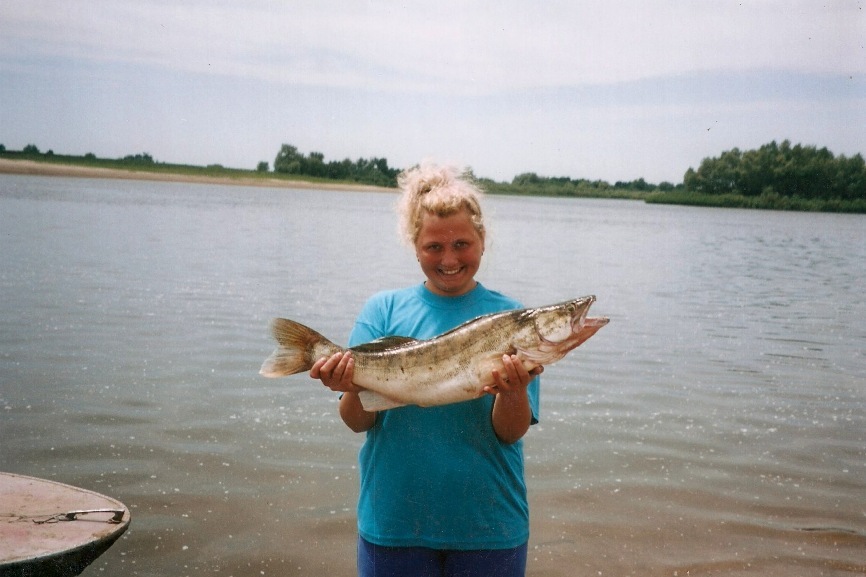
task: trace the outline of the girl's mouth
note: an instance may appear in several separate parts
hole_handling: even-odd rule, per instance
[[[444,276],[453,276],[458,274],[463,271],[463,267],[456,267],[458,268],[448,269],[441,269],[443,268],[438,269],[440,274]]]

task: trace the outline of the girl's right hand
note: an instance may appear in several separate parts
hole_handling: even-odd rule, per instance
[[[350,351],[336,353],[330,357],[324,357],[315,362],[310,371],[310,377],[321,380],[324,385],[333,391],[338,392],[357,392],[363,389],[352,382],[354,371],[354,361]]]

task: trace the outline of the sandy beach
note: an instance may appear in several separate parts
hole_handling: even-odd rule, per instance
[[[219,177],[164,173],[91,167],[24,160],[13,160],[0,158],[0,174],[12,174],[63,177],[120,179],[195,183],[221,185],[291,188],[381,192],[395,192],[395,189],[359,184],[311,182],[299,180],[289,180],[274,178]]]

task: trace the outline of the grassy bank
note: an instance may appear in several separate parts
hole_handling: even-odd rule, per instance
[[[201,166],[155,162],[137,157],[122,159],[103,159],[92,155],[74,156],[49,153],[28,153],[17,151],[2,151],[0,159],[20,162],[0,165],[0,172],[107,178],[127,178],[200,182],[214,184],[231,184],[249,186],[294,187],[356,190],[394,190],[356,182],[293,174],[289,175],[270,171],[229,168],[218,165]],[[773,193],[750,196],[735,194],[704,194],[685,191],[680,188],[668,191],[647,191],[611,186],[601,182],[574,181],[562,183],[549,178],[540,183],[503,183],[481,178],[480,183],[489,194],[569,198],[596,198],[642,200],[648,203],[711,207],[823,212],[854,213],[866,214],[866,200],[817,199],[783,196]]]
[[[705,194],[683,191],[672,191],[668,192],[655,192],[646,196],[645,201],[652,204],[667,204],[706,207],[738,208],[816,212],[866,213],[866,200],[860,199],[851,200],[835,199],[808,199],[797,197],[789,197],[776,194],[764,194],[757,196],[749,197],[737,194]]]
[[[95,171],[114,171],[118,174],[125,172],[145,179],[149,175],[159,180],[164,180],[171,176],[181,180],[234,183],[253,185],[275,186],[281,183],[288,187],[303,183],[310,185],[320,185],[327,188],[338,186],[372,188],[382,188],[369,186],[350,181],[340,181],[309,176],[289,175],[274,172],[229,168],[218,165],[201,166],[155,162],[146,162],[123,159],[106,159],[93,156],[76,156],[52,154],[36,154],[10,151],[0,152],[0,159],[33,163],[47,167],[68,167],[72,169],[91,169]],[[98,177],[102,173],[94,172],[82,174]],[[104,177],[112,177],[109,173]]]
[[[33,163],[53,170],[41,171],[37,169],[18,172],[72,176],[115,177],[125,174],[135,178],[165,180],[185,180],[214,183],[273,186],[296,186],[300,184],[330,188],[393,190],[351,181],[346,181],[296,174],[290,175],[276,172],[229,168],[218,165],[200,166],[125,159],[103,159],[91,155],[79,156],[11,151],[0,152],[0,159]],[[500,195],[561,197],[576,198],[607,198],[640,200],[647,197],[646,192],[611,187],[603,188],[580,186],[558,186],[502,183],[487,179],[481,179],[480,184],[489,194]],[[69,171],[57,170],[57,167],[69,167]],[[11,171],[0,166],[0,172]],[[110,173],[95,171],[115,171]]]
[[[491,194],[569,198],[596,198],[642,200],[648,196],[647,192],[624,188],[618,188],[607,186],[583,186],[570,183],[566,186],[553,186],[549,184],[519,184],[499,183],[488,180],[482,180],[481,184],[486,191]]]

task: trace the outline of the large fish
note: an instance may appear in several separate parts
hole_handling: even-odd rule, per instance
[[[359,394],[365,411],[377,411],[404,405],[434,406],[475,399],[485,394],[484,387],[495,384],[491,372],[495,369],[504,375],[503,354],[516,354],[528,369],[556,362],[589,338],[608,322],[609,318],[585,316],[596,297],[588,296],[548,306],[507,311],[480,316],[428,341],[402,337],[388,337],[345,350],[308,327],[287,319],[274,319],[272,329],[279,346],[263,364],[259,373],[268,377],[279,377],[310,370],[316,360],[349,349],[354,359],[353,383],[365,389]]]

